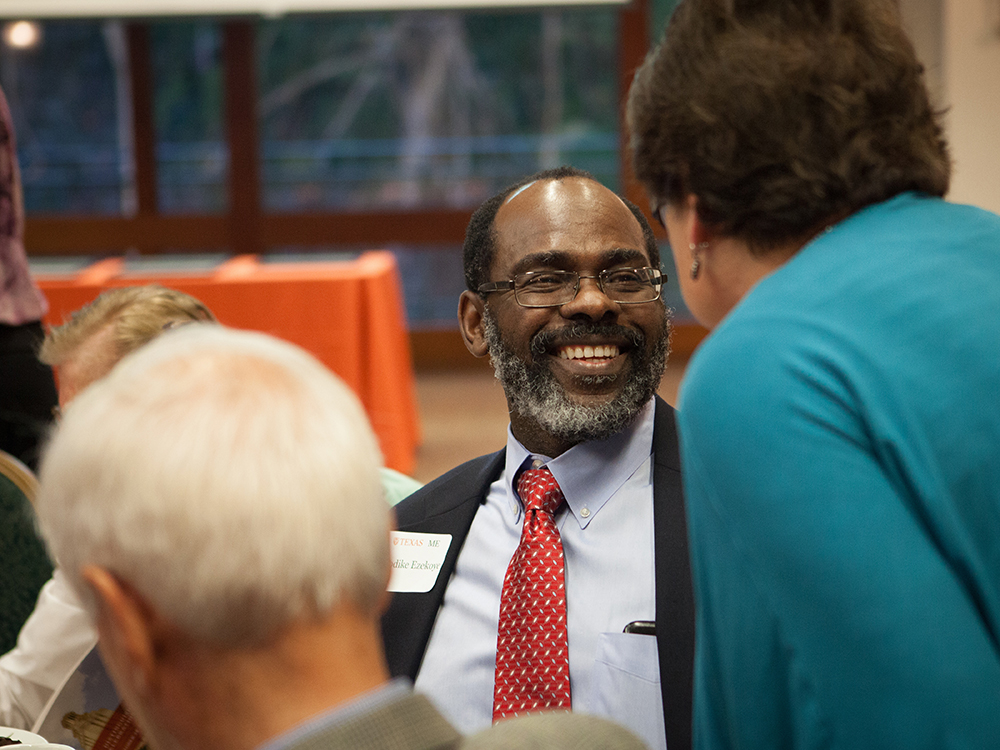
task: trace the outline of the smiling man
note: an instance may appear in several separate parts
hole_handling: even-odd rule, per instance
[[[652,747],[689,748],[693,619],[686,534],[673,410],[655,394],[667,360],[669,321],[660,293],[659,252],[642,212],[582,172],[566,167],[536,174],[485,202],[469,221],[464,250],[466,283],[459,305],[460,326],[467,346],[476,357],[490,356],[507,398],[511,421],[505,449],[457,467],[396,507],[401,535],[423,534],[448,551],[436,577],[420,585],[398,587],[382,625],[391,671],[412,677],[458,727],[470,731],[509,716],[540,710],[570,710],[612,717],[637,733]]]

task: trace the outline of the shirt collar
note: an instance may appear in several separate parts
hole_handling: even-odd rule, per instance
[[[578,444],[554,459],[531,453],[515,439],[508,426],[505,472],[508,510],[519,524],[523,506],[516,493],[514,483],[522,468],[531,468],[532,461],[539,461],[550,469],[563,492],[567,505],[581,527],[585,528],[607,502],[651,454],[654,423],[655,399],[651,399],[627,428],[606,439]]]
[[[304,721],[300,724],[260,745],[256,750],[289,750],[310,736],[345,723],[356,716],[373,711],[402,699],[412,691],[412,685],[407,678],[396,678],[390,681]]]

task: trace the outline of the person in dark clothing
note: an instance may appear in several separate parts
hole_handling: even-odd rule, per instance
[[[17,163],[13,123],[5,96],[0,89],[0,448],[14,456],[34,470],[37,464],[39,447],[52,419],[53,410],[57,403],[57,393],[51,368],[38,361],[35,353],[44,336],[40,320],[48,309],[46,299],[30,278],[23,240],[24,211],[20,179]]]

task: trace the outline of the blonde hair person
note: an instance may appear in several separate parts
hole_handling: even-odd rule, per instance
[[[157,337],[168,328],[191,322],[215,322],[215,317],[205,305],[195,298],[182,292],[156,285],[109,289],[89,304],[73,313],[68,321],[48,331],[39,352],[39,359],[57,369],[59,378],[59,402],[64,407],[83,387],[108,373],[121,358]]]
[[[641,742],[602,719],[561,714],[515,719],[465,741],[424,696],[414,693],[404,681],[390,681],[382,650],[379,615],[388,597],[390,510],[381,496],[379,447],[359,401],[339,379],[299,348],[262,334],[196,325],[161,338],[131,356],[82,395],[67,414],[43,460],[38,506],[42,529],[98,626],[104,662],[149,745],[159,750],[354,749],[444,750],[529,747],[640,750]]]
[[[94,301],[74,312],[68,321],[48,331],[39,352],[39,358],[57,370],[59,404],[62,409],[85,388],[108,373],[125,356],[154,340],[168,330],[191,323],[216,323],[215,315],[200,300],[180,291],[153,284],[142,286],[110,289],[99,295]],[[420,483],[408,476],[384,466],[381,472],[387,499],[393,506],[420,487]],[[0,699],[0,719],[4,718]]]

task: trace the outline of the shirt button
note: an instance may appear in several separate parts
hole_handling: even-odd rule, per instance
[[[588,508],[586,508],[586,507],[582,509],[580,513],[583,518],[587,518],[590,516],[590,512]]]

